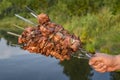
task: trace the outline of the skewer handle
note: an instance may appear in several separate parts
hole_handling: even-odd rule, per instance
[[[80,50],[80,52],[86,56],[84,57],[87,57],[89,59],[93,57],[95,55],[92,53],[90,53],[85,50],[84,51],[81,47]]]
[[[78,52],[75,53],[71,56],[78,58],[84,59],[88,59],[88,60],[94,56],[94,54],[90,53],[85,50],[84,50],[81,48],[79,48]]]

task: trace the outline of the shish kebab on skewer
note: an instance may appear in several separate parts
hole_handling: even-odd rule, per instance
[[[43,13],[41,13],[41,14],[37,16],[37,17],[39,24],[35,27],[31,27],[25,28],[25,29],[21,35],[17,35],[18,37],[18,42],[19,44],[23,44],[23,49],[27,50],[32,53],[37,53],[42,54],[48,56],[50,55],[55,57],[56,58],[61,60],[59,61],[68,60],[69,60],[71,56],[79,58],[81,57],[86,58],[90,58],[92,55],[86,51],[83,51],[81,44],[81,42],[79,38],[72,34],[71,34],[60,25],[54,23],[50,21],[49,16]],[[7,32],[10,34],[15,35],[15,34],[11,32]],[[82,53],[83,54],[75,53],[78,52]],[[26,20],[25,18],[22,19]],[[34,24],[33,22],[32,24]],[[20,16],[19,17],[20,19]]]

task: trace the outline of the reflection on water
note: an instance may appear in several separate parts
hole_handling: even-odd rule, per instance
[[[120,80],[120,74],[118,73],[112,72],[114,73],[106,73],[102,74],[95,71],[91,69],[89,65],[88,64],[88,60],[84,60],[75,58],[70,59],[72,60],[67,61],[59,62],[59,60],[54,59],[56,58],[47,57],[40,55],[35,54],[31,54],[28,52],[23,50],[19,47],[13,46],[9,46],[15,42],[11,42],[16,40],[13,39],[15,38],[6,38],[8,39],[1,38],[0,41],[0,80]],[[10,40],[11,39],[13,40]]]

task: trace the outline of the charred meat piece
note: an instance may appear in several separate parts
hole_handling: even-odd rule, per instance
[[[41,25],[42,25],[50,21],[49,16],[43,13],[42,13],[36,17],[38,17],[38,20]]]

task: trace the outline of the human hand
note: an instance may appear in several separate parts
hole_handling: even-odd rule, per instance
[[[118,66],[118,62],[115,56],[102,53],[97,53],[93,56],[95,57],[92,57],[89,61],[89,65],[90,65],[97,71],[102,73],[105,72],[109,72],[117,70]],[[120,62],[119,61],[119,63],[120,63]],[[120,65],[119,64],[119,66],[120,66]]]

